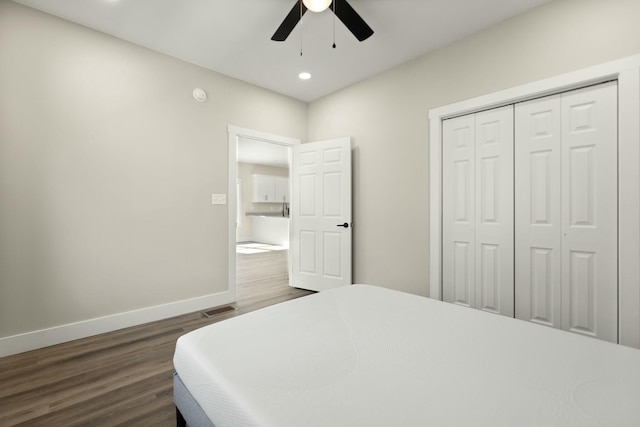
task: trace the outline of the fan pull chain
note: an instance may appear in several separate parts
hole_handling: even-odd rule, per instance
[[[300,56],[303,56],[303,27],[302,23],[303,15],[303,5],[302,0],[299,1],[300,7],[300,52]]]
[[[336,5],[335,1],[332,1],[333,11],[334,12],[333,17],[333,44],[332,46],[334,50],[336,47],[336,31],[335,33],[336,27]]]

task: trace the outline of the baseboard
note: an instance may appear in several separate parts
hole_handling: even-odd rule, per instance
[[[99,334],[193,312],[232,303],[234,299],[230,292],[225,292],[160,305],[88,320],[6,337],[0,338],[0,357],[3,357],[91,336]]]

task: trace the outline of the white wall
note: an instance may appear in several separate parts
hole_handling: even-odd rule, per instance
[[[228,291],[227,206],[211,206],[211,193],[227,193],[227,124],[295,138],[305,137],[308,105],[10,2],[0,0],[0,339],[8,337],[195,298]],[[190,93],[197,86],[209,92],[210,100],[202,104],[195,101]]]
[[[319,140],[348,135],[353,137],[354,157],[354,282],[375,284],[428,296],[429,222],[428,109],[620,58],[640,53],[640,0],[556,0],[465,39],[312,103],[309,108],[308,140]]]

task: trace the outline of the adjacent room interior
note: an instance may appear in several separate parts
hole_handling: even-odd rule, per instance
[[[286,293],[289,289],[290,181],[289,176],[290,148],[275,143],[240,138],[237,143],[236,252],[236,288],[239,299],[246,298],[266,290],[278,289]]]

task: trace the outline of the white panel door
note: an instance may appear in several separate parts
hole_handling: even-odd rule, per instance
[[[618,218],[617,181],[617,84],[612,82],[531,101],[516,106],[516,140],[515,151],[516,189],[516,317],[617,343],[617,295],[618,275],[617,264]]]
[[[351,220],[351,148],[350,137],[303,144],[293,147],[291,215],[291,239],[290,246],[292,266],[290,285],[294,287],[318,291],[351,284],[351,249],[352,245]]]
[[[515,112],[515,262],[516,275],[515,286],[515,316],[520,319],[558,328],[562,326],[561,309],[562,261],[561,238],[561,95],[555,95],[515,105]]]
[[[453,303],[513,317],[513,106],[496,109],[447,120],[443,124],[443,300]]]
[[[617,343],[617,226],[617,83],[611,82],[563,94],[562,101],[562,268],[563,275],[562,310],[562,321],[563,329],[603,339]]]
[[[476,166],[475,246],[476,308],[510,317],[514,317],[514,264],[513,143],[513,105],[477,113],[475,118],[476,148],[475,152]]]
[[[475,114],[452,119],[445,120],[443,124],[443,228],[443,300],[465,306],[475,307],[475,142]]]

